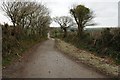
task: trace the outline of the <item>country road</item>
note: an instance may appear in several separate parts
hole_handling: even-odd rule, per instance
[[[55,45],[55,41],[53,40],[48,40],[44,42],[38,46],[31,57],[30,56],[27,63],[25,63],[24,67],[19,73],[15,73],[16,77],[29,78],[105,78],[107,77],[99,73],[85,65],[76,63],[76,62],[72,60],[56,49],[54,45]]]

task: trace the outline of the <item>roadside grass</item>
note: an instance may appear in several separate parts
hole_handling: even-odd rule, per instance
[[[79,49],[74,46],[59,39],[56,39],[56,44],[57,48],[66,54],[78,60],[79,61],[88,65],[95,68],[101,72],[105,72],[104,73],[113,77],[118,77],[119,70],[118,69],[118,65],[115,64],[109,61],[110,60],[106,58],[102,58],[97,56],[92,52],[83,50],[84,49]]]
[[[43,41],[47,39],[45,38],[40,38],[42,39],[34,40],[22,40],[18,42],[20,43],[19,47],[12,47],[12,51],[13,49],[12,53],[11,53],[6,56],[2,58],[2,64],[3,68],[9,65],[13,62],[14,62],[14,60],[21,58],[23,53],[31,47],[38,43]],[[3,45],[4,45],[4,44],[3,43]]]

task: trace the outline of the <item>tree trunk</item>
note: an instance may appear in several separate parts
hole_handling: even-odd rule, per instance
[[[14,29],[16,27],[14,21],[13,24]]]
[[[82,25],[78,25],[78,35],[80,38],[83,34],[83,29]]]
[[[62,28],[64,33],[63,37],[64,39],[67,35],[67,28]]]
[[[65,28],[63,28],[64,32],[64,35],[63,37],[64,39],[67,35],[67,29]]]

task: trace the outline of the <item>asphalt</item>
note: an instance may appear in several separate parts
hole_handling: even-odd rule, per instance
[[[37,45],[36,47],[32,48],[32,50],[28,51],[26,56],[23,59],[25,58],[26,59],[21,62],[16,63],[13,65],[11,65],[11,67],[7,69],[4,69],[3,72],[3,76],[9,78],[107,78],[106,76],[100,73],[85,65],[81,63],[81,64],[76,63],[75,61],[71,59],[66,56],[61,52],[55,48],[55,41],[52,39],[48,39],[50,40],[44,41],[44,42]],[[23,67],[20,67],[21,66]]]
[[[87,66],[86,66],[81,63],[82,64],[78,64],[64,55],[54,47],[55,43],[55,41],[53,40],[48,40],[44,42],[39,46],[37,48],[35,52],[34,50],[34,54],[31,58],[29,62],[28,60],[28,63],[26,63],[25,67],[21,73],[22,75],[19,77],[28,78],[103,78],[107,77],[103,75],[99,73],[98,73],[92,69]]]

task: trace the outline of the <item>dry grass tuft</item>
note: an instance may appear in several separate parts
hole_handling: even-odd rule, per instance
[[[107,63],[108,61],[106,59],[98,57],[99,56],[95,56],[95,55],[90,53],[90,52],[83,50],[81,50],[72,45],[60,40],[61,39],[57,39],[56,41],[56,45],[58,49],[64,52],[65,54],[70,55],[70,56],[75,58],[81,62],[83,62],[84,63],[92,66],[98,70],[107,74],[107,75],[111,75],[116,77],[116,75],[117,77],[119,72],[118,71],[118,66],[114,64]]]

